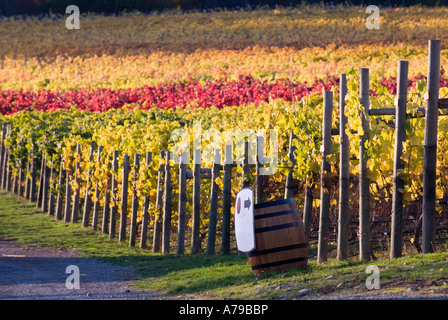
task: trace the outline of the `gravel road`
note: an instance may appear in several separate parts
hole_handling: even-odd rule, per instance
[[[134,271],[128,268],[107,263],[91,258],[81,258],[80,252],[39,247],[32,245],[19,245],[4,236],[0,236],[0,300],[131,300],[162,299],[151,291],[140,291],[133,289],[131,285],[138,276]],[[79,289],[67,289],[66,280],[72,273],[66,273],[66,268],[71,265],[79,267]]]

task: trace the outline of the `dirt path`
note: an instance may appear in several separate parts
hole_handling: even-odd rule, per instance
[[[148,291],[137,291],[130,286],[138,276],[131,269],[103,262],[90,258],[82,258],[79,252],[38,247],[34,245],[19,245],[4,236],[0,236],[0,300],[103,300],[130,300],[161,299],[156,294]],[[79,267],[79,289],[67,289],[66,280],[72,273],[66,273],[66,268],[71,265]]]

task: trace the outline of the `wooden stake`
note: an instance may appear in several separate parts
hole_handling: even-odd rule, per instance
[[[82,227],[86,228],[89,225],[90,215],[92,205],[92,201],[90,193],[90,187],[91,189],[90,182],[91,168],[91,164],[93,161],[94,146],[94,142],[92,141],[91,141],[89,157],[89,163],[87,176],[86,187],[84,203],[84,210],[83,214]]]
[[[332,92],[328,91],[324,93],[324,98],[323,102],[324,106],[323,116],[323,143],[322,141],[323,149],[322,156],[321,179],[321,198],[319,227],[318,250],[317,260],[319,264],[327,261],[329,229],[330,192],[330,186],[329,175],[331,170],[331,166],[326,157],[332,153],[331,129],[332,123],[332,102],[333,96]]]
[[[201,149],[195,149],[193,157],[193,204],[192,227],[192,232],[191,255],[198,254],[200,250],[200,240],[199,236],[200,230],[200,200],[201,178],[200,170],[201,164]]]
[[[116,149],[113,154],[112,170],[113,172],[112,176],[111,191],[110,190],[111,194],[112,203],[110,215],[109,234],[109,238],[111,239],[115,238],[116,228],[116,220],[118,212],[117,193],[118,192],[117,188],[118,180],[117,182],[118,166],[118,152]]]
[[[102,228],[102,233],[107,234],[109,233],[109,222],[111,214],[110,202],[111,200],[112,178],[112,174],[108,174],[105,187],[104,188],[104,201],[103,212],[102,225],[101,230]]]
[[[291,130],[289,140],[289,159],[291,162],[292,166],[290,169],[286,178],[285,187],[285,199],[292,198],[294,195],[294,190],[295,188],[293,184],[293,169],[296,164],[295,153],[296,148],[293,144],[293,139],[295,139],[296,138],[293,132]]]
[[[396,107],[395,126],[394,166],[393,171],[393,192],[392,205],[391,228],[391,246],[390,257],[391,259],[401,257],[402,253],[402,226],[403,204],[403,198],[404,180],[399,175],[399,171],[403,169],[404,165],[402,160],[403,146],[402,146],[405,139],[406,108],[407,102],[408,70],[408,61],[398,61],[398,73],[397,94],[398,102]]]
[[[434,221],[436,212],[436,175],[437,153],[438,117],[439,83],[440,73],[440,55],[441,45],[440,40],[429,40],[427,90],[425,122],[424,143],[423,185],[423,203],[422,208],[423,212],[422,229],[422,249],[423,253],[429,253],[434,252],[435,229],[435,225]]]
[[[148,215],[149,204],[150,198],[148,193],[145,193],[144,198],[143,211],[142,220],[141,233],[140,244],[140,248],[146,248],[147,246],[147,234],[149,222],[149,213]],[[146,156],[146,167],[148,168],[152,160],[152,153],[147,151]]]
[[[0,148],[0,183],[2,180],[3,174],[3,170],[5,159],[5,155],[6,149],[5,145],[6,133],[6,125],[8,125],[4,122],[3,124],[2,122],[2,132]]]
[[[122,180],[121,205],[120,222],[119,242],[122,242],[126,240],[126,236],[127,214],[128,194],[129,172],[129,156],[126,154],[123,155]]]
[[[262,203],[264,200],[263,193],[264,195],[263,184],[264,176],[260,174],[262,170],[264,161],[264,157],[265,141],[263,137],[264,136],[257,136],[256,153],[257,151],[256,158],[256,200],[255,198],[256,203]]]
[[[349,208],[349,187],[350,183],[349,178],[349,159],[350,155],[349,144],[349,140],[346,131],[346,125],[348,121],[347,117],[345,114],[345,97],[347,93],[347,82],[345,74],[340,74],[340,95],[339,102],[340,108],[339,112],[340,126],[339,130],[340,160],[339,183],[339,204],[338,229],[337,252],[337,260],[346,260],[348,256]]]
[[[98,182],[97,181],[95,185],[94,198],[93,212],[92,223],[92,229],[95,230],[97,229],[100,207]],[[102,163],[101,162],[101,154],[103,150],[103,146],[99,146],[98,148],[98,152],[96,162],[98,164]],[[103,232],[107,230],[107,220],[108,213],[106,216],[106,220],[104,228],[102,227]],[[107,184],[106,187],[107,189]]]
[[[222,203],[222,237],[221,254],[230,254],[230,233],[231,211],[231,184],[232,174],[233,152],[232,145],[225,145],[225,158],[223,178]]]
[[[140,166],[139,159],[139,155],[135,153],[134,158],[134,172],[132,192],[132,205],[131,218],[130,235],[129,246],[134,248],[137,235],[137,223],[138,205],[137,186],[139,166]]]
[[[56,203],[55,220],[60,220],[62,219],[63,201],[63,195],[61,191],[63,184],[64,186],[65,176],[65,171],[63,167],[63,163],[62,158],[59,154],[60,164],[59,174],[58,187],[58,191]]]
[[[169,254],[170,250],[170,232],[171,226],[172,204],[172,191],[170,167],[171,152],[166,152],[165,175],[164,199],[163,206],[163,219],[162,242],[162,254]]]
[[[363,112],[361,112],[362,128],[363,126],[364,134],[360,137],[359,158],[359,212],[359,260],[370,260],[371,256],[370,243],[370,199],[369,188],[370,182],[367,176],[367,166],[366,143],[368,138],[369,124]],[[368,114],[369,108],[369,69],[363,67],[360,71],[360,103],[364,108],[366,113]]]
[[[162,235],[162,229],[163,209],[163,196],[162,181],[164,176],[165,168],[165,164],[159,164],[158,173],[157,191],[156,200],[156,211],[154,225],[153,241],[153,245],[152,252],[160,252],[160,247]],[[165,159],[165,152],[162,150],[160,153],[160,159]]]
[[[80,163],[77,161],[75,165],[74,179],[75,181],[76,188],[74,191],[73,197],[72,212],[71,219],[71,223],[76,223],[78,222],[78,218],[80,207],[80,177],[79,179],[80,171]],[[76,152],[79,158],[81,155],[81,147],[80,143],[77,143],[77,148]]]
[[[216,231],[217,218],[218,198],[218,186],[215,181],[219,175],[221,159],[221,150],[215,148],[214,157],[214,161],[212,173],[210,204],[208,236],[207,240],[206,255],[212,255],[215,253]]]
[[[53,188],[50,188],[51,185],[54,185],[55,176],[54,161],[55,160],[51,160],[51,164],[50,173],[49,183],[50,185],[48,189],[49,189],[48,209],[48,215],[50,216],[54,216],[55,212],[55,197]]]
[[[184,152],[180,155],[179,174],[179,187],[178,210],[178,235],[177,254],[182,256],[185,252],[185,243],[186,221],[186,213],[187,191],[187,182],[186,173],[187,171],[188,153]]]
[[[313,198],[312,185],[310,181],[311,180],[308,176],[306,179],[305,194],[304,206],[303,215],[302,219],[307,239],[309,240],[312,215],[312,206]]]

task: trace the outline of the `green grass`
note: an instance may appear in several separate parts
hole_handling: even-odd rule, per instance
[[[332,259],[326,264],[318,265],[314,259],[309,259],[309,268],[305,270],[292,270],[283,273],[262,275],[258,279],[254,277],[245,255],[239,254],[207,256],[203,255],[191,256],[163,255],[139,248],[129,248],[127,243],[119,243],[98,231],[94,231],[88,228],[81,228],[80,224],[67,224],[57,221],[43,213],[37,212],[34,205],[13,195],[0,191],[0,235],[7,235],[19,243],[23,244],[74,250],[81,252],[84,257],[94,257],[117,264],[132,267],[139,273],[140,277],[135,284],[136,288],[155,291],[162,296],[181,298],[213,299],[290,299],[300,297],[300,289],[309,289],[307,297],[317,298],[335,295],[401,293],[424,296],[448,295],[448,258],[448,253],[440,252],[432,254],[407,256],[393,260],[380,260],[368,262],[362,262],[355,260],[340,262]],[[365,286],[366,278],[370,275],[365,273],[366,267],[371,264],[379,265],[381,289],[369,291]],[[411,292],[406,289],[415,285],[420,290]],[[335,279],[324,279],[333,274]]]

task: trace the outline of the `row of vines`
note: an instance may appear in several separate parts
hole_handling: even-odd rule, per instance
[[[199,122],[202,132],[212,129],[219,131],[251,128],[257,131],[276,129],[278,133],[279,157],[281,161],[277,173],[266,177],[263,187],[263,199],[267,201],[284,197],[284,185],[287,174],[292,171],[296,191],[293,195],[299,205],[303,207],[305,186],[309,185],[313,190],[313,208],[318,208],[320,204],[318,188],[322,158],[322,145],[323,99],[321,93],[312,93],[295,100],[272,99],[242,106],[195,108],[188,106],[162,109],[155,106],[132,104],[99,112],[81,110],[74,105],[70,109],[38,110],[24,110],[0,116],[0,121],[11,127],[5,134],[5,146],[9,153],[8,161],[13,175],[19,176],[20,170],[27,173],[27,177],[18,183],[25,184],[30,177],[30,158],[39,161],[45,156],[57,176],[64,170],[75,171],[79,181],[90,182],[79,184],[74,180],[70,181],[72,190],[79,190],[82,199],[87,191],[94,203],[104,206],[104,193],[110,189],[109,178],[114,173],[117,179],[116,189],[121,191],[122,170],[112,171],[113,152],[118,151],[121,167],[123,155],[129,155],[131,170],[128,177],[136,177],[136,183],[130,187],[127,208],[131,208],[132,194],[136,193],[140,202],[139,208],[144,208],[144,196],[148,195],[149,235],[161,215],[156,203],[159,165],[165,162],[166,158],[160,156],[162,152],[172,150],[176,142],[171,135],[177,129],[184,129],[193,137],[193,126]],[[393,116],[374,117],[364,114],[369,123],[367,148],[370,184],[372,221],[389,218],[392,189],[392,180],[394,137]],[[422,200],[422,179],[424,119],[417,110],[425,106],[426,79],[409,82],[407,110],[415,116],[406,120],[406,139],[403,146],[404,169],[398,174],[406,181],[403,192],[405,208]],[[346,114],[348,118],[348,125],[345,129],[350,139],[350,162],[351,188],[355,189],[359,167],[359,137],[364,134],[360,116],[359,75],[356,69],[348,69],[347,76]],[[448,199],[448,190],[445,172],[448,167],[448,141],[445,137],[448,130],[448,117],[439,117],[439,128],[437,171],[437,211],[440,217],[445,213],[442,203]],[[338,136],[333,136],[333,151],[328,158],[332,175],[330,230],[334,237],[337,224],[337,175],[339,171]],[[393,107],[395,95],[393,91],[371,77],[370,82],[370,109]],[[201,231],[202,239],[206,238],[209,219],[210,180],[203,180],[201,191]],[[334,92],[332,128],[339,128],[339,89],[336,82],[330,89]],[[232,173],[232,198],[239,191],[242,168],[238,167]],[[192,228],[191,179],[187,183],[188,196],[187,207],[187,227]],[[51,179],[50,192],[53,196],[65,191],[65,185],[61,185],[58,179]],[[170,226],[176,229],[178,221],[177,197],[172,197],[173,213]],[[139,154],[142,160],[147,152],[152,152],[152,161],[147,165],[141,160],[139,166],[134,165],[134,155]],[[293,166],[288,157],[290,131],[295,135],[293,141],[295,161]],[[350,199],[352,222],[357,220],[357,199],[354,194]],[[115,198],[111,198],[110,205],[121,211],[120,192],[115,192]],[[174,193],[179,180],[177,167],[172,163],[172,179]],[[318,217],[313,215],[309,236],[318,231]],[[201,144],[202,152],[213,141],[203,135]],[[218,207],[218,232],[221,232],[222,207]],[[222,176],[218,176],[214,181],[222,190]],[[202,167],[211,167],[210,161],[203,158]],[[448,88],[441,88],[440,98],[448,94]],[[144,212],[140,209],[137,218],[139,224]],[[248,179],[253,183],[256,177],[252,171]],[[93,157],[88,157],[92,144],[94,152]],[[78,143],[81,149],[79,154],[75,151]],[[98,147],[102,147],[102,152],[98,157]],[[190,159],[194,158],[191,147]]]

